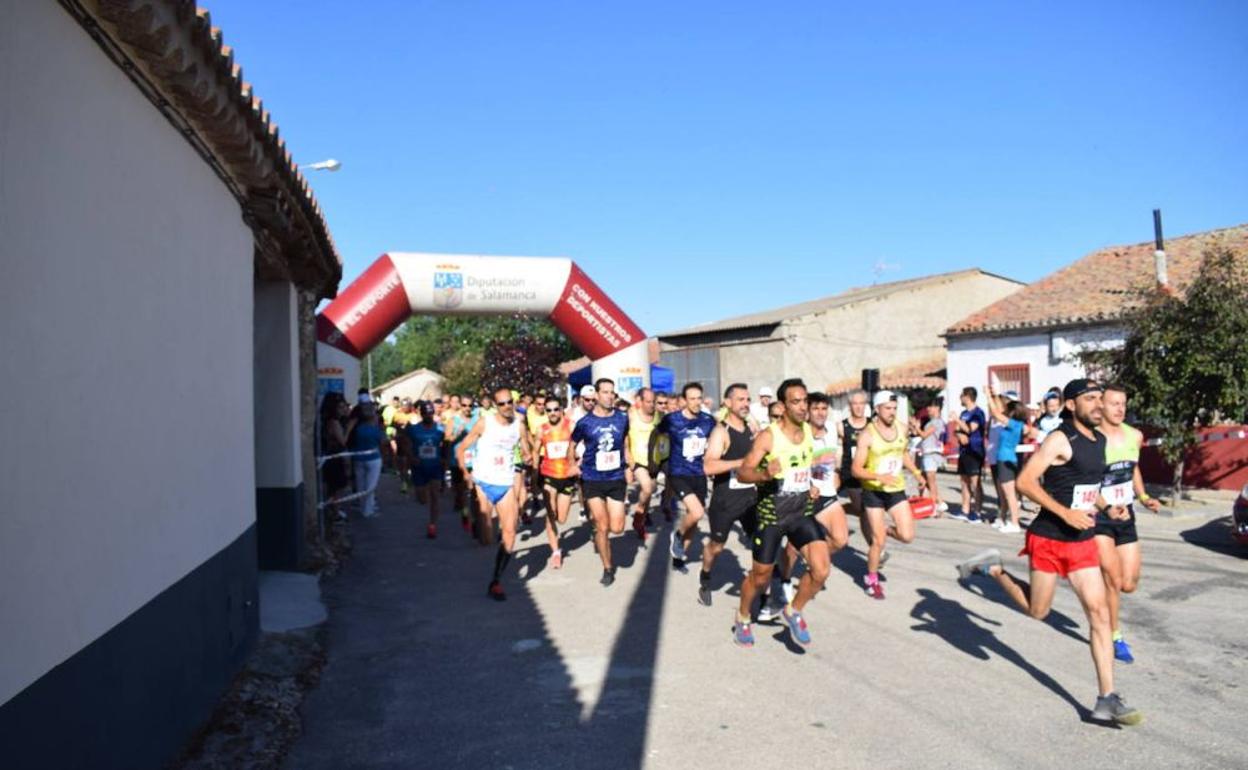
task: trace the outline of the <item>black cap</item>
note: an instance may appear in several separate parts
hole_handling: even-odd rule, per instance
[[[1102,388],[1098,382],[1094,380],[1085,378],[1070,380],[1064,387],[1062,396],[1064,400],[1073,400],[1084,394],[1091,392],[1101,392]]]
[[[427,416],[434,415],[436,411],[435,405],[431,401],[425,400],[419,401],[419,411],[422,416]]]

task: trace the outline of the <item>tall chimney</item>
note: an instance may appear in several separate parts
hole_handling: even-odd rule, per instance
[[[1155,244],[1155,250],[1154,254],[1155,272],[1158,285],[1164,287],[1168,285],[1167,259],[1165,251],[1160,209],[1153,209]]]

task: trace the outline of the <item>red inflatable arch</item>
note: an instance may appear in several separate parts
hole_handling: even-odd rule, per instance
[[[388,253],[381,256],[317,315],[318,363],[322,373],[353,366],[365,355],[414,313],[437,315],[497,315],[521,312],[548,317],[591,361],[593,376],[613,378],[620,393],[629,394],[649,385],[648,347],[644,333],[573,261],[562,258],[480,256],[411,253]]]

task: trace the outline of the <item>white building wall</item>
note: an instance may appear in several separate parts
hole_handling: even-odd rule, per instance
[[[300,449],[300,382],[299,378],[298,299],[294,285],[288,282],[256,282],[254,290],[254,367],[256,484],[260,487],[290,488],[302,483],[302,457]]]
[[[252,329],[253,243],[237,204],[214,173],[56,2],[0,3],[0,330],[0,420],[5,434],[0,456],[0,704],[7,700],[226,546],[253,524],[255,491],[252,430]]]
[[[1004,336],[955,337],[949,340],[947,354],[947,387],[944,404],[951,408],[959,403],[959,395],[963,387],[974,386],[981,394],[981,404],[988,382],[989,366],[1028,364],[1029,368],[1031,401],[1037,401],[1050,386],[1063,387],[1067,381],[1087,375],[1076,354],[1087,349],[1120,346],[1125,338],[1121,328],[1100,326],[1094,327]]]

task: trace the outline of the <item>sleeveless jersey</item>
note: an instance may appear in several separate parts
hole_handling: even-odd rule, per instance
[[[832,497],[837,495],[836,471],[837,463],[837,436],[832,430],[826,430],[823,436],[813,438],[812,482],[818,489],[821,497]]]
[[[882,475],[892,475],[898,478],[894,483],[887,485],[875,480],[862,480],[863,488],[874,491],[899,492],[906,490],[903,472],[903,464],[908,442],[906,434],[899,424],[895,423],[896,435],[891,441],[884,438],[873,420],[866,428],[872,439],[868,448],[868,455],[864,464],[867,471]]]
[[[557,426],[548,421],[540,426],[537,439],[539,450],[541,454],[540,471],[542,475],[557,479],[564,479],[570,477],[572,460],[571,439],[572,430],[566,420],[561,420]]]
[[[1071,460],[1062,465],[1052,465],[1044,472],[1043,483],[1044,490],[1061,505],[1078,510],[1095,510],[1106,466],[1106,437],[1102,434],[1093,430],[1093,439],[1089,439],[1069,421],[1063,421],[1057,430],[1066,435],[1072,450]],[[1094,536],[1094,529],[1076,530],[1049,509],[1043,509],[1029,528],[1030,533],[1056,540],[1071,542],[1087,540]]]
[[[848,418],[842,420],[843,442],[844,449],[841,459],[840,479],[843,486],[847,488],[857,488],[861,487],[861,482],[852,475],[852,464],[857,448],[857,440],[860,429],[853,426]]]
[[[666,415],[657,428],[661,433],[669,436],[671,441],[671,455],[669,459],[669,472],[673,476],[695,477],[704,475],[702,460],[706,450],[707,440],[716,423],[710,415],[701,412],[692,417],[687,416],[683,410]]]
[[[531,408],[526,411],[525,416],[526,423],[530,434],[535,437],[539,435],[541,427],[545,424],[548,424],[548,417],[544,411],[538,412],[535,408]]]
[[[813,434],[809,424],[803,423],[803,437],[800,443],[792,443],[782,429],[780,423],[772,423],[766,428],[772,433],[772,447],[763,460],[768,466],[774,460],[779,460],[782,474],[760,486],[758,511],[760,527],[775,525],[793,517],[806,515],[814,510],[810,503],[811,465],[814,453]]]
[[[521,421],[514,419],[506,425],[499,423],[496,412],[482,417],[485,427],[481,436],[477,439],[476,446],[477,450],[474,462],[474,474],[478,480],[484,483],[499,486],[509,486],[514,482],[515,464],[515,453],[520,440]]]
[[[1129,506],[1135,501],[1134,482],[1134,471],[1138,463],[1143,436],[1138,430],[1124,423],[1119,436],[1112,438],[1106,434],[1105,469],[1101,485],[1101,495],[1110,506]]]
[[[643,416],[639,410],[630,410],[628,414],[629,424],[628,436],[629,448],[635,465],[646,466],[651,453],[650,442],[651,437],[660,420],[657,413],[648,419]]]
[[[748,427],[742,431],[738,431],[726,422],[722,423],[728,435],[729,445],[720,458],[728,461],[744,459],[752,446],[752,439]],[[716,496],[724,493],[735,494],[742,494],[749,493],[752,497],[756,492],[756,485],[737,481],[735,470],[717,474],[712,477],[713,492]]]

